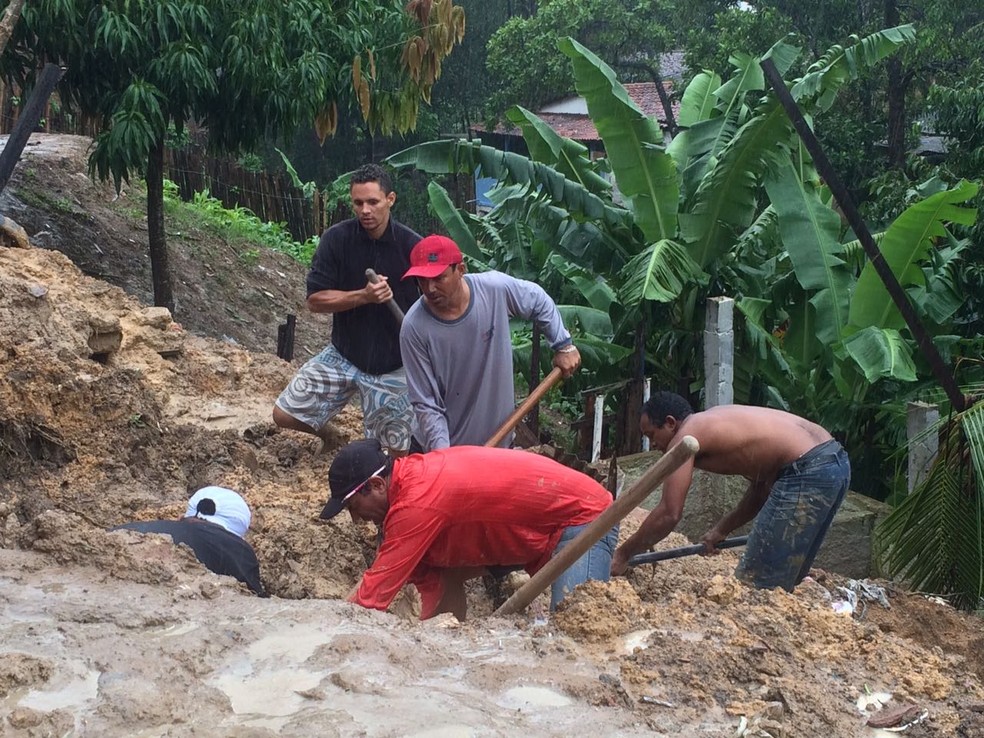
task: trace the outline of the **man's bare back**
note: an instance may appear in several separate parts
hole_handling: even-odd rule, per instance
[[[700,469],[721,474],[740,475],[752,481],[768,483],[774,481],[780,469],[820,444],[832,439],[830,433],[820,426],[800,417],[775,409],[737,405],[716,407],[690,415],[677,426],[675,438],[691,435],[700,443],[700,450],[695,459],[695,466]]]

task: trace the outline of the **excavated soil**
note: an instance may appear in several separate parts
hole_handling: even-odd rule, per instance
[[[323,453],[316,439],[276,429],[269,420],[271,404],[294,369],[284,361],[222,340],[195,335],[118,288],[85,275],[57,250],[0,248],[0,735],[185,736],[487,736],[510,735],[715,736],[889,736],[867,720],[908,724],[903,735],[984,737],[984,625],[980,619],[883,582],[891,608],[872,601],[845,615],[834,610],[849,582],[821,571],[792,592],[750,590],[731,577],[737,554],[685,558],[633,570],[627,578],[581,586],[553,616],[539,600],[523,615],[495,619],[481,586],[469,592],[471,616],[464,624],[445,616],[421,624],[412,618],[416,599],[409,590],[390,613],[368,612],[341,601],[372,557],[374,530],[315,518],[326,495],[326,469],[337,446],[362,434],[358,411],[348,408],[336,424],[336,442]],[[207,573],[188,552],[162,537],[106,530],[128,520],[178,516],[189,494],[206,483],[239,489],[255,512],[248,539],[256,550],[269,599],[258,599],[233,580]],[[623,536],[639,522],[635,516],[623,525]],[[686,543],[675,533],[662,546]]]

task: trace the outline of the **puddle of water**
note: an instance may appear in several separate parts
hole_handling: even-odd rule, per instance
[[[503,693],[497,702],[500,706],[511,709],[521,709],[551,707],[561,707],[569,705],[572,701],[565,696],[549,688],[533,686],[521,686],[510,689]]]
[[[466,725],[454,724],[456,725],[449,725],[418,732],[406,734],[408,738],[472,738],[476,735],[473,729]]]
[[[288,716],[299,710],[308,701],[296,692],[316,688],[323,678],[323,674],[295,668],[268,671],[247,677],[234,673],[221,676],[212,682],[229,697],[235,714],[254,714],[268,716]]]
[[[32,690],[19,700],[19,706],[33,709],[42,712],[48,712],[60,709],[80,707],[86,701],[96,698],[98,693],[98,683],[100,672],[93,670],[85,670],[83,674],[77,674],[70,682],[58,689],[52,690]]]
[[[265,637],[251,644],[248,649],[249,658],[254,662],[273,657],[293,663],[302,663],[308,659],[319,646],[330,642],[334,636],[322,631],[319,627],[312,625],[306,626],[296,626],[284,632]]]
[[[188,623],[176,624],[164,627],[158,630],[152,632],[164,637],[178,637],[197,630],[199,626],[197,623],[189,622]]]
[[[698,632],[682,631],[673,631],[673,635],[683,641],[694,642],[704,640],[704,635]]]
[[[644,649],[648,648],[647,641],[650,635],[655,632],[655,629],[644,629],[631,632],[624,637],[623,644],[625,653],[631,655],[637,649]]]

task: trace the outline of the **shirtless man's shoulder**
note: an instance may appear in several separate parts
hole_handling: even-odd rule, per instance
[[[726,405],[691,414],[678,426],[678,435],[693,435],[701,445],[694,464],[698,468],[717,473],[742,475],[750,479],[773,479],[781,468],[832,437],[824,428],[801,417],[777,409],[738,405]]]

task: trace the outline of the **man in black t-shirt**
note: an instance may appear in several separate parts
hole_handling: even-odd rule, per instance
[[[408,450],[413,412],[409,402],[399,342],[400,325],[385,303],[392,299],[405,312],[419,296],[416,284],[400,279],[409,267],[409,253],[422,237],[392,219],[390,211],[397,198],[390,177],[382,167],[371,163],[355,171],[350,179],[350,196],[356,217],[337,224],[323,234],[307,277],[308,307],[314,313],[333,314],[331,344],[301,368],[277,400],[273,412],[274,422],[280,427],[310,433],[327,440],[329,422],[356,394],[360,394],[366,437],[375,437],[396,456]],[[371,268],[381,277],[378,283],[368,282],[365,271]]]
[[[242,497],[232,490],[214,486],[199,489],[189,501],[184,517],[178,520],[154,520],[128,523],[112,529],[169,535],[175,543],[188,545],[202,564],[216,574],[232,576],[244,583],[256,594],[262,597],[266,596],[259,574],[259,564],[252,547],[243,539],[251,521],[251,512]]]

